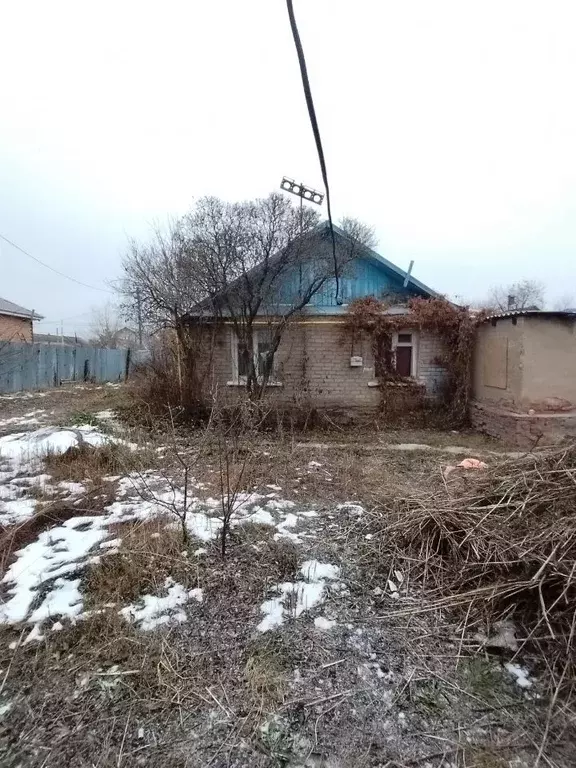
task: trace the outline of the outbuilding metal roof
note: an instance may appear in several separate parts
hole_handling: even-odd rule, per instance
[[[36,320],[41,320],[43,317],[30,310],[16,304],[0,297],[0,314]]]
[[[544,319],[561,318],[568,318],[573,319],[576,315],[576,309],[558,310],[519,309],[521,310],[508,310],[488,315],[485,319],[485,321],[497,319],[502,319],[518,317],[540,317]]]

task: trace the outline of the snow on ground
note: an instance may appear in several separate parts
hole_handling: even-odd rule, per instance
[[[506,663],[505,668],[515,679],[518,686],[522,688],[528,688],[532,686],[532,682],[529,678],[529,674],[527,670],[519,665],[512,663]]]
[[[171,577],[167,577],[164,586],[168,594],[164,597],[147,594],[142,596],[137,604],[131,604],[120,610],[120,614],[128,620],[132,621],[138,625],[139,629],[146,631],[152,630],[161,625],[174,622],[179,623],[185,622],[187,618],[186,614],[181,607],[192,599],[201,603],[203,599],[203,593],[201,589],[197,588],[187,591],[182,585],[175,583]]]
[[[37,409],[21,416],[17,416],[5,419],[0,419],[0,430],[7,428],[35,425],[40,424],[42,420],[37,417],[46,414],[46,410],[41,409]]]
[[[263,602],[259,609],[265,616],[256,628],[261,632],[265,632],[282,625],[287,617],[298,618],[302,613],[322,604],[329,586],[335,591],[340,591],[344,586],[339,580],[340,571],[339,567],[328,563],[322,563],[316,560],[308,560],[302,564],[300,569],[303,579],[293,582],[286,582],[273,586],[271,591],[276,592],[277,596]],[[315,626],[321,629],[328,629],[334,624],[325,619]]]
[[[108,409],[97,412],[95,415],[97,419],[104,420],[110,420],[115,418],[115,414],[113,410],[109,409]]]
[[[104,434],[91,425],[83,425],[73,428],[62,428],[51,426],[41,428],[31,432],[25,432],[13,433],[0,438],[0,457],[8,458],[21,463],[44,457],[50,453],[57,454],[63,453],[70,448],[78,446],[83,443],[93,446],[101,446],[111,441],[110,436]]]
[[[83,484],[61,482],[56,487],[49,485],[50,475],[44,473],[42,459],[50,453],[59,454],[82,443],[86,443],[92,446],[101,446],[113,439],[89,425],[84,425],[77,428],[65,429],[52,426],[42,428],[29,432],[19,432],[0,437],[0,525],[6,526],[19,523],[33,516],[36,511],[36,500],[25,495],[26,491],[35,485],[46,493],[65,493],[72,497],[77,497],[86,491]]]
[[[79,575],[89,565],[118,550],[122,540],[110,537],[110,525],[167,516],[169,527],[181,525],[176,517],[184,511],[184,492],[155,470],[146,471],[111,480],[118,483],[116,500],[100,515],[75,517],[40,533],[36,539],[15,553],[16,557],[1,581],[8,597],[0,607],[0,624],[16,624],[22,622],[35,624],[29,639],[41,638],[44,625],[51,620],[66,618],[74,620],[83,617],[83,603]],[[278,498],[278,493],[241,492],[233,498],[231,527],[256,523],[276,528],[275,538],[288,538],[297,543],[301,542],[294,530],[317,512],[313,510],[294,512],[295,502]],[[0,522],[6,525],[22,521],[34,513],[34,499],[10,498],[21,490],[20,482],[40,479],[48,486],[49,476],[40,474],[29,478],[14,476],[14,472],[37,471],[41,453],[31,454],[21,445],[14,449],[19,440],[4,442],[0,447],[8,446],[8,458],[3,461],[13,469],[0,475],[7,500],[0,500]],[[186,525],[191,535],[203,542],[214,540],[222,529],[222,500],[214,498],[201,499],[193,494],[203,485],[195,482],[187,495]],[[176,614],[176,620],[182,620],[183,611],[181,607],[174,613],[171,600],[180,605],[183,587],[170,583],[167,597],[143,596],[143,606],[128,606],[124,615],[132,615],[138,626],[147,629],[170,620]],[[326,580],[337,579],[337,567],[309,561],[302,566],[304,581],[293,586],[298,613],[321,601]],[[34,447],[48,444],[60,452],[77,443],[75,430],[39,430],[28,434]],[[66,492],[68,498],[74,498],[85,491],[83,484],[60,482],[53,490]],[[84,432],[96,444],[104,437],[91,427]],[[186,601],[192,597],[200,599],[201,593],[186,593]]]

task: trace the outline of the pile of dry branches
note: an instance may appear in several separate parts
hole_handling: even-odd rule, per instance
[[[522,631],[523,643],[541,647],[550,663],[553,656],[562,667],[576,665],[576,445],[533,454],[470,474],[450,477],[439,490],[424,497],[396,499],[388,511],[383,537],[393,547],[395,560],[401,568],[410,571],[411,579],[418,577],[439,596],[433,605],[464,609],[469,624],[491,624],[500,619],[511,619]]]

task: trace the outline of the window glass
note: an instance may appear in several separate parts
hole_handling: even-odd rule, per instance
[[[265,368],[268,357],[270,353],[270,346],[269,342],[265,341],[263,342],[258,342],[257,349],[257,359],[258,375],[260,376],[264,375],[266,368]]]
[[[237,350],[238,356],[238,377],[244,377],[248,375],[249,362],[249,354],[247,348],[241,346],[239,341]]]
[[[398,343],[411,343],[412,341],[412,334],[410,333],[399,333],[398,336]]]

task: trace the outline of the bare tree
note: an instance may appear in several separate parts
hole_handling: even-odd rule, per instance
[[[564,311],[576,307],[576,302],[573,294],[569,293],[563,293],[554,303],[553,308],[558,311]]]
[[[279,194],[271,194],[268,198],[242,203],[229,204],[215,198],[203,198],[185,219],[183,230],[189,252],[194,253],[198,280],[207,298],[193,313],[196,319],[207,316],[217,317],[230,322],[236,335],[248,392],[255,400],[262,396],[272,373],[275,355],[287,326],[320,291],[334,291],[348,264],[373,237],[371,230],[352,219],[344,220],[342,229],[338,229],[338,246],[335,255],[328,230],[319,228],[319,213],[311,208],[295,208],[289,199]],[[258,318],[259,327],[266,318],[266,342],[255,346],[254,326]]]
[[[489,298],[486,304],[490,307],[500,311],[512,310],[535,309],[542,309],[544,305],[544,298],[545,288],[542,282],[535,280],[524,279],[506,286],[497,286],[492,288],[490,292]]]
[[[115,349],[118,347],[119,338],[120,324],[117,309],[111,302],[108,302],[100,308],[94,308],[92,312],[91,343],[99,347],[103,347]]]
[[[124,276],[121,285],[124,313],[133,318],[139,316],[152,329],[173,328],[177,336],[178,378],[189,382],[196,375],[194,367],[201,356],[197,354],[199,336],[216,327],[216,320],[230,322],[238,340],[239,355],[246,373],[246,387],[251,397],[258,399],[264,392],[272,371],[275,355],[287,325],[319,291],[334,291],[348,263],[362,247],[373,243],[373,231],[353,219],[345,219],[338,231],[338,247],[335,255],[327,229],[319,227],[319,213],[307,206],[296,207],[282,194],[271,194],[268,198],[238,203],[228,203],[213,197],[201,198],[188,215],[170,224],[165,232],[156,227],[148,244],[132,243],[123,264]],[[254,326],[257,318],[259,325],[266,319],[266,342],[255,346]]]
[[[195,255],[183,235],[183,220],[171,220],[164,229],[158,224],[153,226],[150,240],[143,244],[131,239],[128,252],[123,261],[123,275],[118,289],[122,297],[122,313],[136,324],[140,321],[151,333],[163,328],[180,329],[183,317],[206,295],[197,280]]]
[[[197,357],[197,338],[190,334],[185,319],[194,306],[207,295],[197,278],[197,264],[195,256],[183,234],[183,219],[170,221],[165,228],[154,225],[149,242],[143,243],[132,240],[123,262],[123,276],[117,288],[122,297],[121,309],[124,316],[145,329],[146,333],[161,339],[162,346],[174,355],[181,405],[189,394],[198,390],[196,361]]]

